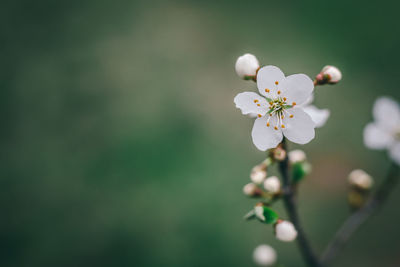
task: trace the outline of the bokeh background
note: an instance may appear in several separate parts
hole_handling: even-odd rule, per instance
[[[332,110],[327,125],[318,130],[316,140],[303,147],[313,165],[313,173],[302,185],[300,193],[300,213],[315,250],[320,253],[348,213],[346,176],[353,168],[362,168],[373,175],[379,184],[389,165],[386,153],[366,150],[362,141],[362,129],[371,119],[372,103],[377,96],[390,95],[399,100],[399,34],[398,5],[395,1],[361,2],[341,0],[333,1],[134,1],[118,0],[24,1],[3,1],[0,5],[0,89],[1,97],[0,266],[254,266],[250,255],[257,244],[266,243],[277,248],[280,262],[288,266],[304,266],[295,243],[281,243],[274,238],[271,227],[255,222],[243,222],[242,217],[256,202],[242,196],[242,186],[249,181],[249,170],[266,156],[253,146],[250,135],[252,120],[241,115],[232,102],[238,92],[257,89],[254,83],[242,81],[235,75],[234,64],[237,57],[246,52],[254,53],[263,64],[277,64],[286,74],[303,73],[313,76],[326,64],[337,65],[345,75],[340,85],[317,88],[315,105]],[[383,210],[360,229],[337,260],[335,266],[400,266],[399,214],[400,188],[397,188]],[[279,203],[276,208],[283,218],[288,218]]]

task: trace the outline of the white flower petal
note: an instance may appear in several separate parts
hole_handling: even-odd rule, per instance
[[[316,125],[316,128],[322,127],[326,122],[330,115],[330,111],[327,109],[319,109],[316,107],[312,105],[310,105],[303,108],[303,110],[309,115]]]
[[[294,102],[297,104],[301,104],[305,102],[309,98],[313,91],[314,87],[313,81],[305,74],[295,74],[286,77],[278,86],[278,88],[281,92],[280,96],[288,98],[286,102],[290,105]]]
[[[396,142],[393,146],[391,146],[389,150],[389,154],[392,160],[399,165],[400,165],[400,142]]]
[[[257,86],[259,90],[260,94],[270,98],[277,95],[276,94],[278,86],[276,83],[280,84],[285,78],[284,74],[278,67],[270,65],[271,66],[265,66],[260,69],[257,74]]]
[[[314,94],[311,94],[307,99],[305,102],[298,106],[302,107],[305,107],[311,105],[314,100]]]
[[[239,93],[234,99],[234,104],[235,102],[237,108],[241,109],[243,115],[244,114],[259,114],[264,115],[269,109],[268,110],[269,105],[265,98],[253,92],[242,92],[244,93]]]
[[[271,118],[269,122],[271,126],[267,127],[267,122],[269,115],[264,116],[264,117],[256,119],[252,131],[252,138],[255,145],[259,150],[264,151],[271,148],[275,148],[283,139],[282,131],[280,129],[276,130],[274,128],[275,125],[277,125],[277,116],[269,117]]]
[[[373,114],[374,118],[378,124],[384,127],[386,127],[386,129],[390,131],[394,129],[399,126],[400,122],[400,108],[397,102],[391,98],[389,97],[380,97],[375,101],[373,109]]]
[[[300,108],[292,108],[287,111],[294,116],[293,117],[287,116],[283,119],[283,123],[286,127],[282,129],[285,137],[286,137],[291,141],[295,143],[301,144],[305,144],[311,141],[315,136],[315,124],[309,115]]]
[[[388,131],[385,130],[382,126],[375,123],[369,123],[364,129],[363,137],[364,137],[364,145],[371,149],[383,149],[388,147],[392,144],[393,140],[393,138]]]

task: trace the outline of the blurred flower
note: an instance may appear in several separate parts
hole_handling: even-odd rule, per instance
[[[256,184],[260,184],[264,181],[267,176],[267,172],[266,170],[267,166],[265,164],[261,163],[261,164],[254,166],[250,174],[251,181]]]
[[[315,124],[309,115],[299,106],[305,102],[312,93],[314,86],[312,80],[307,76],[303,74],[296,74],[285,77],[282,71],[278,68],[274,66],[265,66],[258,71],[257,76],[257,86],[261,96],[253,92],[244,92],[237,95],[234,100],[237,108],[241,109],[243,114],[248,114],[255,113],[258,117],[255,121],[252,131],[252,136],[253,142],[258,149],[264,151],[271,148],[275,148],[283,139],[283,135],[291,141],[300,144],[305,144],[311,141],[315,136]]]
[[[342,79],[342,75],[341,71],[337,68],[333,66],[327,65],[321,71],[316,77],[317,84],[321,84],[321,85],[326,83],[333,84],[337,83]]]
[[[360,169],[356,169],[351,172],[348,177],[349,183],[353,186],[360,189],[367,190],[371,188],[373,183],[373,180],[371,176],[364,171]]]
[[[294,226],[291,222],[282,220],[280,221],[278,221],[275,226],[275,232],[276,238],[280,240],[285,242],[289,242],[295,240],[297,236],[297,232]]]
[[[237,59],[235,66],[235,69],[238,76],[243,79],[248,79],[256,76],[257,71],[260,67],[259,63],[257,59],[254,55],[247,53]]]
[[[264,182],[264,188],[267,192],[272,193],[274,194],[279,192],[280,190],[281,184],[279,178],[275,176],[270,176],[272,177],[268,177]]]
[[[243,188],[243,193],[247,196],[252,197],[256,197],[262,195],[262,192],[260,188],[256,185],[252,183],[247,183]]]
[[[276,262],[277,258],[277,254],[274,248],[268,245],[258,245],[260,246],[256,247],[253,253],[253,258],[256,264],[263,266],[270,266],[274,264]]]
[[[300,162],[302,162],[306,161],[306,155],[304,151],[299,149],[291,151],[290,151],[288,155],[290,163],[293,164]]]
[[[316,128],[319,128],[323,126],[326,122],[330,115],[330,111],[327,109],[320,109],[313,105],[311,105],[314,99],[314,95],[311,95],[307,100],[306,102],[301,105],[302,106],[304,111],[309,115],[316,125]]]
[[[374,102],[373,111],[374,122],[369,123],[364,129],[364,142],[367,147],[371,149],[387,149],[392,160],[400,165],[400,107],[396,101],[389,97],[380,97]]]

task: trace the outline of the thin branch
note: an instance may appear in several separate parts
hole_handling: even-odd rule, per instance
[[[291,188],[291,181],[289,173],[289,169],[288,156],[286,155],[285,159],[279,163],[279,166],[283,181],[283,198],[284,202],[289,218],[294,225],[298,233],[297,242],[301,253],[304,259],[308,266],[313,267],[319,267],[321,266],[310,245],[305,233],[303,229],[299,218],[295,201],[294,196],[295,191]],[[283,138],[282,148],[287,151],[286,146],[286,142]]]
[[[321,262],[324,266],[330,263],[337,255],[343,248],[348,240],[361,225],[372,215],[381,208],[394,188],[399,181],[399,167],[393,162],[385,179],[373,195],[371,196],[363,207],[349,216],[336,233],[332,241],[328,245],[321,258]]]

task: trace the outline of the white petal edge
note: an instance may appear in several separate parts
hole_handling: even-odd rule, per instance
[[[383,96],[385,97],[379,97],[375,102],[373,108],[373,115],[376,122],[381,125],[385,127],[390,131],[394,129],[399,126],[400,122],[400,108],[398,103],[393,99],[389,97]]]
[[[285,79],[285,75],[284,74],[279,68],[275,66],[269,65],[270,66],[265,66],[260,69],[257,74],[257,86],[259,90],[260,94],[270,98],[275,97],[279,83],[280,83]],[[268,91],[270,92],[266,92],[266,89],[270,90]],[[275,83],[278,82],[278,85]]]
[[[303,108],[303,110],[309,115],[316,125],[316,128],[319,128],[325,125],[326,122],[330,115],[330,111],[327,109],[319,109],[315,106],[314,105],[310,105]]]
[[[264,115],[267,111],[268,113],[268,107],[269,105],[267,101],[264,97],[262,97],[256,93],[252,92],[242,92],[244,93],[240,93],[234,98],[234,102],[236,105],[236,107],[240,109],[244,115],[249,114],[259,114]],[[254,102],[256,99],[258,102]],[[261,106],[257,106],[258,103]]]
[[[400,142],[396,142],[395,144],[391,146],[389,150],[389,154],[391,158],[396,164],[400,165]]]
[[[309,98],[313,91],[314,87],[313,81],[305,74],[295,74],[286,77],[278,86],[278,88],[281,92],[281,96],[287,98],[287,102],[290,106],[294,101],[298,106],[305,102]]]
[[[368,123],[364,129],[363,136],[365,146],[371,149],[384,149],[390,146],[393,142],[393,138],[388,131],[385,130],[384,127],[375,123]]]
[[[300,108],[293,108],[288,110],[288,112],[293,115],[293,119],[286,115],[283,121],[284,125],[283,132],[284,136],[292,142],[300,144],[305,144],[310,142],[315,136],[315,124],[309,115]]]
[[[254,145],[261,151],[265,151],[268,149],[275,148],[282,141],[283,137],[281,129],[275,130],[274,127],[277,124],[277,117],[275,116],[271,117],[270,122],[269,120],[270,125],[268,128],[267,123],[269,115],[264,116],[264,117],[256,119],[252,130],[252,137]]]

